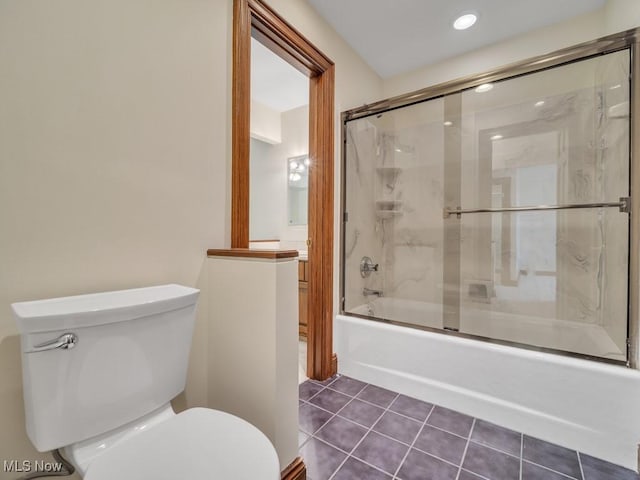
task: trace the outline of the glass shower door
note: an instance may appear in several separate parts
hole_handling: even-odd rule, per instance
[[[444,330],[509,344],[622,362],[627,361],[628,309],[630,157],[629,148],[630,50],[624,49],[398,107],[345,121],[343,267],[343,312],[435,331]]]
[[[457,311],[453,324],[459,332],[488,338],[621,361],[626,360],[629,215],[624,211],[629,193],[629,50],[625,50],[493,84],[486,92],[471,90],[456,94],[461,105],[461,121],[458,126],[461,142],[459,182],[446,183],[458,189],[459,204],[446,206],[453,211],[461,204],[463,213],[448,215],[445,228],[459,230],[453,238],[459,237],[459,265],[449,265],[451,277],[458,275],[459,298],[449,307]]]

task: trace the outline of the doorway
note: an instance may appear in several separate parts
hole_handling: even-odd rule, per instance
[[[232,175],[231,248],[248,248],[250,237],[250,189],[251,39],[255,39],[309,78],[308,213],[308,267],[307,338],[308,342],[307,361],[307,377],[322,381],[336,373],[337,363],[332,346],[333,298],[333,244],[334,136],[334,63],[261,0],[234,0],[232,132]]]

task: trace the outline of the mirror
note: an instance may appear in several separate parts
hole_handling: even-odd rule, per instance
[[[287,193],[288,213],[287,218],[289,226],[307,225],[308,221],[308,170],[310,161],[308,155],[300,155],[302,156],[291,157],[287,159],[287,166],[288,184]]]

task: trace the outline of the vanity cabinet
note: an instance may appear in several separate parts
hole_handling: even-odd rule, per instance
[[[307,336],[308,299],[308,261],[304,260],[299,260],[298,266],[299,280],[298,284],[299,288],[299,336],[306,338]]]

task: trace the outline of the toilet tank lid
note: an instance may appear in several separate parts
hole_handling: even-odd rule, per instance
[[[51,331],[69,328],[87,327],[130,320],[141,317],[179,309],[195,304],[199,293],[198,289],[175,284],[156,286],[40,300],[12,303],[12,309],[19,329],[22,334]]]

